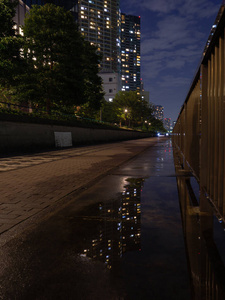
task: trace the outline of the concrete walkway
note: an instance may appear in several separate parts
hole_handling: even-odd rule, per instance
[[[108,174],[112,170],[135,156],[156,143],[159,138],[148,138],[146,139],[134,140],[116,143],[83,147],[77,148],[72,148],[64,150],[47,152],[39,154],[9,157],[0,159],[0,240],[0,247],[27,227],[40,220],[47,214],[58,206],[67,203],[70,194],[74,194],[91,185],[99,179]]]

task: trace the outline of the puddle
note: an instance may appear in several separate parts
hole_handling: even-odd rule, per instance
[[[224,258],[218,251],[224,251],[222,242],[221,247],[216,246],[223,237],[224,231],[213,233],[212,227],[213,221],[212,213],[200,214],[198,206],[199,199],[192,204],[188,199],[190,192],[186,187],[186,175],[176,177],[173,161],[173,154],[171,141],[162,141],[135,159],[117,169],[115,173],[106,177],[74,199],[72,203],[54,214],[40,225],[27,236],[19,238],[7,246],[6,252],[8,257],[2,279],[0,298],[5,299],[54,299],[115,300],[150,300],[195,300],[212,299],[215,294],[218,300],[223,299],[222,289],[224,267],[223,262]],[[194,183],[193,195],[199,196],[196,183]],[[206,299],[207,291],[207,285],[210,289],[210,296]],[[193,178],[188,182],[193,183]]]

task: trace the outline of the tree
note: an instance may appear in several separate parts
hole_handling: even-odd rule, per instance
[[[15,9],[18,4],[18,1],[2,0],[0,0],[0,38],[10,36],[14,36],[15,34],[15,29],[13,28],[15,24],[15,21],[14,23],[13,18],[15,15]]]
[[[8,88],[12,85],[16,85],[21,69],[25,69],[24,61],[22,57],[23,38],[18,34],[14,28],[15,22],[14,24],[13,18],[15,15],[15,9],[18,4],[18,1],[0,0],[0,86],[4,88]]]
[[[102,121],[107,122],[114,124],[114,123],[118,123],[120,120],[118,116],[118,113],[113,102],[108,102],[105,100],[102,105],[101,112],[102,110]]]
[[[144,121],[145,118],[150,118],[152,113],[152,109],[145,100],[142,99],[140,94],[139,94],[135,91],[123,91],[125,92],[121,92],[117,93],[115,97],[113,102],[118,116],[120,120],[120,122],[124,121],[126,125],[138,127],[139,126],[141,126]]]
[[[93,66],[98,61],[98,57],[93,48],[85,42],[78,30],[71,13],[58,6],[51,4],[47,4],[43,6],[34,5],[25,19],[25,23],[23,27],[25,40],[24,53],[24,57],[29,66],[29,71],[23,75],[19,89],[20,96],[24,97],[45,108],[49,114],[52,108],[58,109],[62,106],[70,108],[84,103],[91,100],[90,94],[93,93],[94,102],[98,102],[100,97],[100,81],[96,88],[94,81],[98,81],[97,74],[97,68]],[[89,59],[88,65],[85,59]],[[89,60],[93,59],[93,63]]]
[[[152,118],[151,121],[151,131],[155,133],[158,132],[162,132],[160,133],[166,132],[166,130],[163,125],[163,121],[162,121],[158,119]]]
[[[102,88],[102,78],[98,75],[99,71],[99,67],[102,56],[100,54],[96,54],[97,52],[97,48],[91,45],[90,44],[89,42],[85,41],[84,44],[84,54],[83,52],[84,58],[83,74],[84,78],[84,96],[85,100],[89,103],[89,108],[94,111],[99,110],[101,106],[104,101],[104,94]]]

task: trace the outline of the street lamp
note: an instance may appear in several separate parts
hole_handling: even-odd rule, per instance
[[[125,117],[125,125],[127,125],[127,114],[128,110],[126,109],[124,109]]]

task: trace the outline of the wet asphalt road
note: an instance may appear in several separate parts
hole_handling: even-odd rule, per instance
[[[171,140],[159,139],[158,143],[134,159],[115,170],[109,175],[77,196],[71,204],[51,214],[41,224],[7,243],[1,250],[1,271],[0,299],[80,299],[88,300],[101,299],[142,299],[183,300],[190,299],[189,281],[183,236],[172,151]]]

